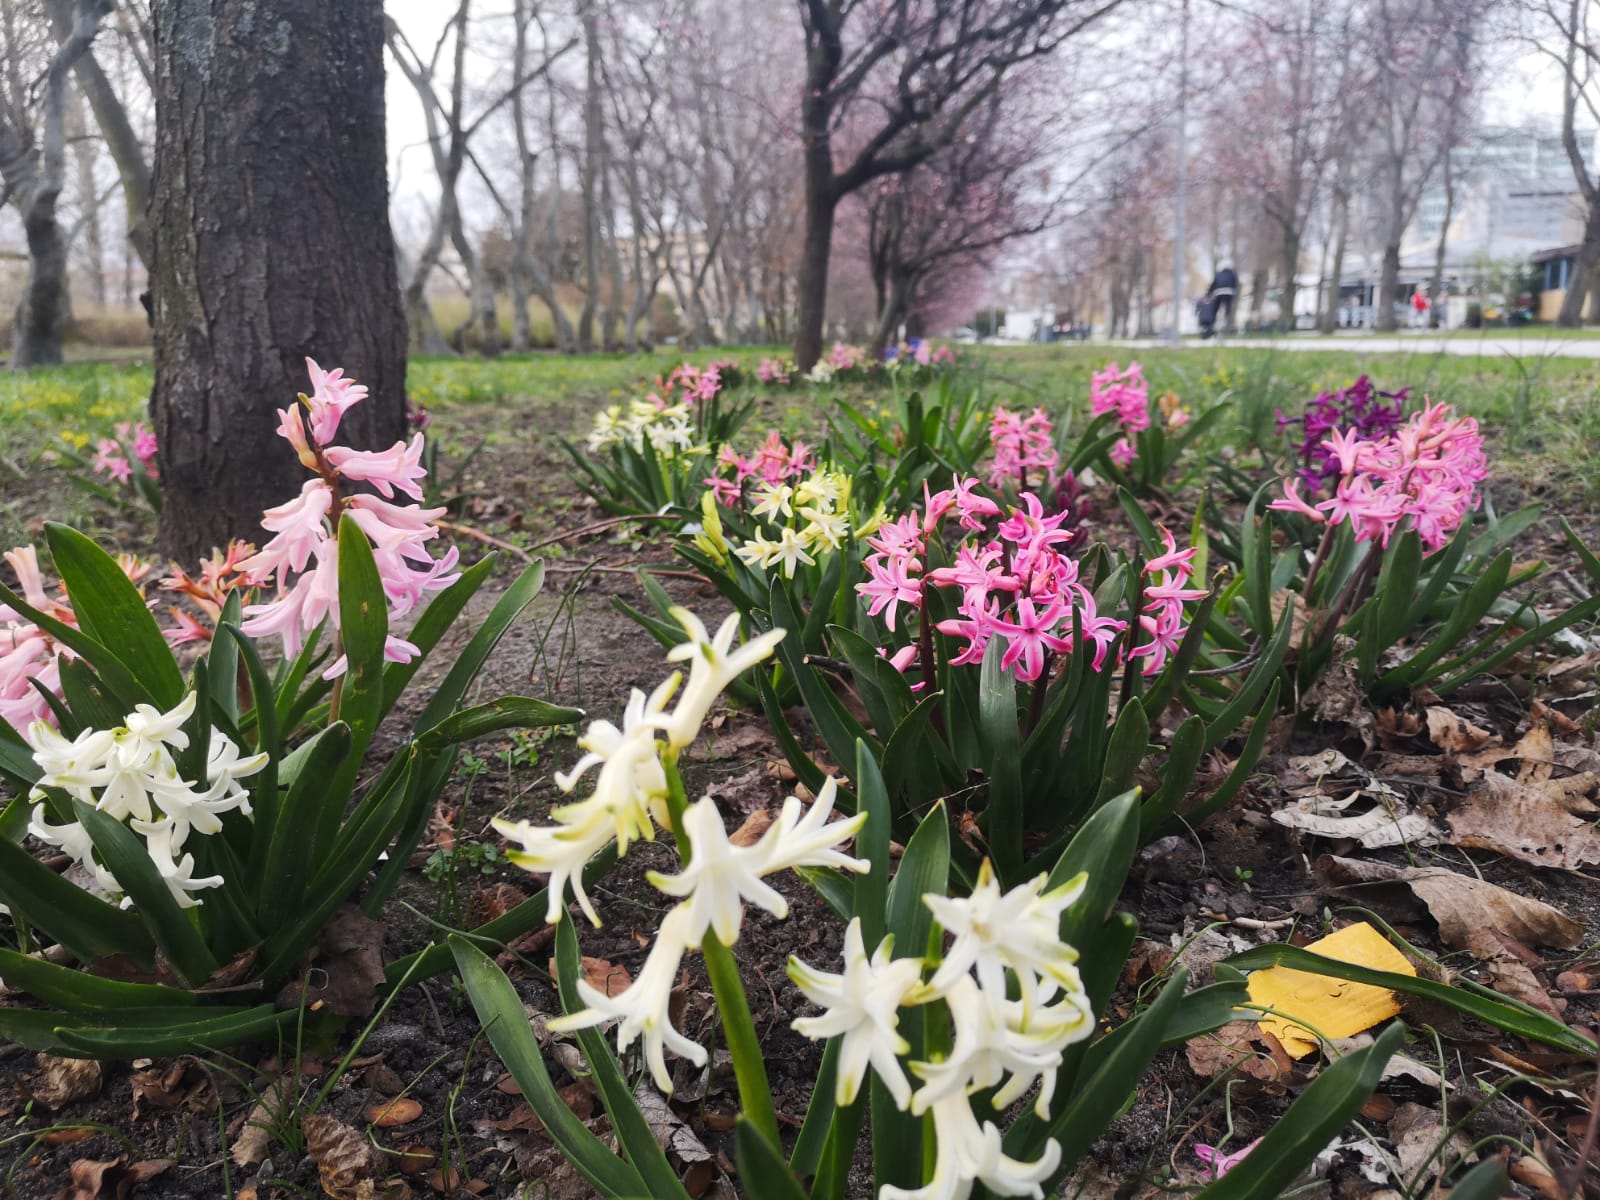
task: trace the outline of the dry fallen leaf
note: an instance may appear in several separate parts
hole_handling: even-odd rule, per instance
[[[1376,722],[1357,671],[1354,639],[1338,633],[1334,638],[1332,656],[1315,684],[1307,690],[1303,698],[1302,711],[1321,721],[1343,725],[1359,737],[1369,751],[1376,743]]]
[[[1447,1176],[1470,1150],[1470,1143],[1458,1129],[1445,1138],[1445,1124],[1439,1112],[1409,1101],[1399,1106],[1389,1125],[1389,1137],[1395,1143],[1399,1169],[1398,1177],[1401,1182],[1417,1181],[1417,1194],[1425,1194],[1428,1179]],[[1425,1168],[1427,1174],[1419,1178],[1417,1173]]]
[[[1488,963],[1486,973],[1489,985],[1501,994],[1537,1009],[1559,1022],[1565,1021],[1562,1010],[1527,964],[1503,955]]]
[[[663,1097],[646,1079],[635,1088],[634,1097],[647,1124],[683,1180],[685,1188],[692,1197],[701,1197],[721,1182],[721,1172],[714,1157],[690,1127],[674,1113]]]
[[[1493,850],[1529,863],[1546,867],[1572,869],[1600,862],[1600,835],[1550,794],[1549,787],[1566,781],[1547,781],[1544,785],[1520,783],[1495,771],[1484,771],[1483,786],[1475,790],[1447,817],[1455,843],[1462,846]]]
[[[1485,930],[1496,929],[1519,942],[1567,949],[1578,945],[1584,926],[1551,906],[1493,884],[1443,868],[1399,868],[1325,854],[1316,863],[1316,874],[1324,886],[1352,892],[1356,897],[1368,897],[1370,884],[1402,884],[1423,903],[1438,924],[1442,941],[1451,948],[1470,950],[1486,958],[1493,949],[1482,941]]]
[[[76,1160],[70,1167],[70,1186],[56,1193],[54,1200],[126,1200],[139,1185],[167,1171],[174,1164],[172,1159],[146,1160],[129,1164],[124,1156],[110,1161]]]
[[[103,1078],[103,1067],[97,1060],[66,1058],[40,1053],[35,1060],[39,1073],[30,1080],[29,1093],[36,1102],[53,1110],[95,1094],[100,1088]]]
[[[1277,1039],[1261,1030],[1256,1021],[1235,1021],[1210,1033],[1192,1038],[1186,1043],[1185,1052],[1190,1068],[1201,1078],[1212,1078],[1228,1070],[1265,1083],[1274,1083],[1287,1078],[1293,1069],[1293,1063]]]
[[[1441,706],[1429,706],[1426,711],[1427,726],[1430,739],[1434,745],[1449,754],[1469,753],[1480,749],[1494,737],[1492,733],[1473,724],[1452,710]]]
[[[1411,844],[1430,845],[1442,840],[1442,832],[1426,816],[1381,804],[1353,816],[1336,815],[1364,796],[1358,790],[1340,801],[1319,795],[1305,796],[1289,807],[1273,811],[1271,817],[1277,823],[1299,831],[1327,838],[1350,839],[1369,849]]]
[[[296,979],[281,991],[277,1000],[281,1007],[296,1007],[303,1002],[310,1006],[322,1005],[337,1015],[361,1018],[370,1017],[376,1006],[378,990],[384,982],[383,952],[385,925],[368,917],[354,903],[342,906],[318,935],[317,942],[307,954],[305,966],[314,964],[321,969],[309,974],[302,968]]]
[[[750,813],[733,834],[729,835],[730,844],[745,847],[753,846],[771,826],[773,822],[773,813],[766,809],[759,809]]]
[[[625,966],[613,963],[605,959],[584,955],[581,960],[583,978],[593,988],[609,997],[615,997],[628,989],[633,981]],[[556,960],[552,958],[547,965],[553,979],[558,974]]]
[[[415,1175],[434,1166],[438,1157],[437,1151],[425,1144],[412,1144],[393,1153],[394,1163],[398,1170],[407,1175]]]
[[[366,1111],[366,1117],[374,1125],[384,1128],[391,1128],[411,1123],[423,1114],[423,1106],[413,1098],[402,1097],[370,1106]]]
[[[358,1130],[324,1114],[313,1114],[302,1119],[308,1157],[317,1165],[323,1192],[332,1200],[400,1200],[411,1195],[411,1189],[402,1181],[384,1182],[388,1167],[387,1156]]]
[[[251,1167],[265,1160],[270,1152],[275,1135],[291,1093],[290,1084],[287,1078],[281,1077],[272,1082],[261,1095],[241,1126],[236,1130],[230,1153],[234,1164],[242,1168]]]

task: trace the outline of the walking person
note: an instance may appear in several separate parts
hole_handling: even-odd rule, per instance
[[[1232,334],[1235,298],[1238,290],[1238,277],[1230,264],[1223,263],[1216,272],[1207,292],[1208,298],[1214,303],[1213,324],[1220,324],[1224,333]]]
[[[1429,300],[1419,287],[1412,295],[1413,318],[1412,323],[1413,328],[1427,328],[1428,322]]]

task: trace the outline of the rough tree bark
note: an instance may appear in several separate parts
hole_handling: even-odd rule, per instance
[[[360,447],[385,447],[404,433],[406,331],[388,215],[384,130],[383,14],[380,0],[273,0],[158,0],[153,4],[156,122],[151,228],[154,257],[155,386],[151,404],[166,500],[161,519],[161,551],[187,563],[232,537],[258,537],[262,509],[297,495],[305,473],[276,431],[278,409],[308,387],[304,357],[338,367],[370,389],[369,399],[346,414],[340,439]]]

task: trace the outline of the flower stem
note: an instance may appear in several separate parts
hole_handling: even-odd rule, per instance
[[[677,766],[678,751],[670,747],[662,751],[660,760],[668,783],[667,803],[670,828],[676,842],[680,861],[684,867],[689,864],[691,853],[691,844],[685,833],[682,821],[688,804],[685,786]]]
[[[924,582],[919,600],[919,665],[922,678],[928,688],[933,689],[938,687],[933,640],[933,625],[928,607],[927,586]],[[936,706],[930,709],[930,721],[935,733],[943,740],[948,742],[942,711]]]
[[[731,1056],[744,1116],[775,1146],[781,1146],[769,1082],[765,1070],[762,1051],[733,954],[722,944],[713,931],[708,931],[701,946]]]

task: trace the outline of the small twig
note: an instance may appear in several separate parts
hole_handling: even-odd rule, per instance
[[[460,534],[516,555],[526,562],[534,561],[532,555],[523,548],[498,538],[474,527],[454,522],[438,521],[434,523],[437,528],[453,533]]]
[[[583,536],[601,533],[628,523],[639,521],[666,520],[679,520],[676,515],[664,513],[651,513],[647,514],[626,514],[609,518],[556,535],[534,544],[527,548],[530,552],[547,546]]]
[[[648,566],[617,566],[590,561],[582,564],[551,563],[546,565],[546,573],[578,574],[589,572],[613,573],[633,575],[643,573],[656,577],[682,579],[709,586],[711,581],[695,572]]]
[[[1591,1097],[1591,1110],[1576,1162],[1560,1171],[1561,1186],[1564,1193],[1573,1196],[1579,1194],[1587,1166],[1596,1149],[1597,1143],[1600,1139],[1600,1056],[1597,1056],[1595,1085]]]

